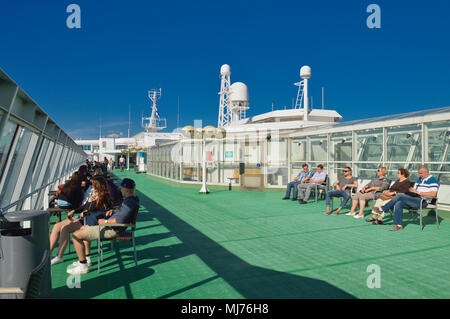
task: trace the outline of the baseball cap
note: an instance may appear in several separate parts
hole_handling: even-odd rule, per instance
[[[121,187],[123,187],[129,189],[134,189],[136,185],[134,181],[132,179],[126,178],[124,179],[123,179],[121,183]]]

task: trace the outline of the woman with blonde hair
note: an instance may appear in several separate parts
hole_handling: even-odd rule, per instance
[[[106,211],[110,210],[113,206],[109,193],[106,181],[102,176],[96,176],[91,179],[92,183],[92,188],[93,190],[88,199],[85,205],[77,209],[70,211],[67,215],[67,219],[55,224],[50,235],[50,253],[59,241],[59,246],[57,255],[51,261],[51,265],[63,262],[63,255],[69,240],[70,234],[71,233],[79,229],[83,226],[83,217],[87,216],[90,212]],[[80,213],[80,218],[74,220],[73,215],[76,213]],[[85,247],[88,256],[90,252],[90,247]]]
[[[374,199],[375,192],[382,191],[389,187],[389,181],[386,177],[388,171],[386,167],[380,166],[377,171],[378,178],[371,181],[366,185],[358,192],[352,196],[352,207],[349,213],[345,214],[348,216],[352,216],[355,218],[364,218],[364,209],[366,205],[366,201]],[[359,214],[355,216],[356,209],[359,203],[360,210]]]

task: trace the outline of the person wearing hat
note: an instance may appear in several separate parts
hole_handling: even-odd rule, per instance
[[[136,211],[139,207],[139,200],[135,193],[135,183],[132,179],[126,178],[121,182],[121,188],[120,188],[123,198],[122,204],[121,204],[116,212],[112,210],[106,212],[104,219],[98,219],[98,225],[104,225],[100,232],[103,239],[110,239],[118,236],[125,231],[127,227],[108,227],[108,225],[115,224],[126,224],[130,223]],[[89,271],[85,253],[85,246],[89,246],[90,241],[98,240],[99,231],[98,230],[98,226],[89,226],[85,225],[72,234],[72,239],[79,261],[73,263],[72,267],[67,270],[67,273],[72,274],[83,274]]]

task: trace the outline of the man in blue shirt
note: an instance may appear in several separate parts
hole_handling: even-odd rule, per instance
[[[316,188],[318,184],[324,183],[326,179],[326,175],[324,171],[323,173],[323,165],[319,164],[317,167],[317,170],[315,174],[310,178],[305,178],[302,183],[298,185],[298,189],[300,200],[299,198],[299,203],[302,204],[306,204],[309,198],[312,187]]]
[[[139,200],[135,194],[135,183],[132,179],[125,178],[121,184],[121,191],[123,198],[122,204],[115,213],[111,210],[106,213],[106,219],[98,219],[98,225],[103,225],[105,226],[100,228],[100,235],[102,239],[110,239],[119,236],[122,232],[126,230],[127,226],[119,227],[108,227],[108,225],[121,224],[129,224],[139,209]],[[89,242],[91,241],[98,240],[99,232],[99,226],[91,226],[85,225],[72,234],[72,239],[79,261],[76,262],[66,271],[70,274],[84,274],[88,272],[89,260],[91,259],[85,253],[85,247],[89,247]]]
[[[289,183],[287,185],[285,197],[282,198],[282,200],[286,200],[290,198],[291,188],[293,188],[293,196],[292,201],[293,201],[297,200],[298,192],[298,185],[302,184],[303,182],[306,178],[310,178],[312,176],[312,172],[308,170],[308,164],[304,164],[302,167],[302,171]]]

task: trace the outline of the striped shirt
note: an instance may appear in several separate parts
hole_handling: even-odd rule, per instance
[[[437,180],[434,176],[431,175],[424,179],[420,177],[417,181],[414,186],[419,192],[438,192],[439,186],[439,184]],[[431,202],[431,198],[427,198],[426,200],[428,204],[429,203]]]
[[[297,176],[297,182],[301,182],[303,179],[307,178],[311,178],[312,174],[312,172],[311,171],[307,171],[306,173],[302,170]]]

